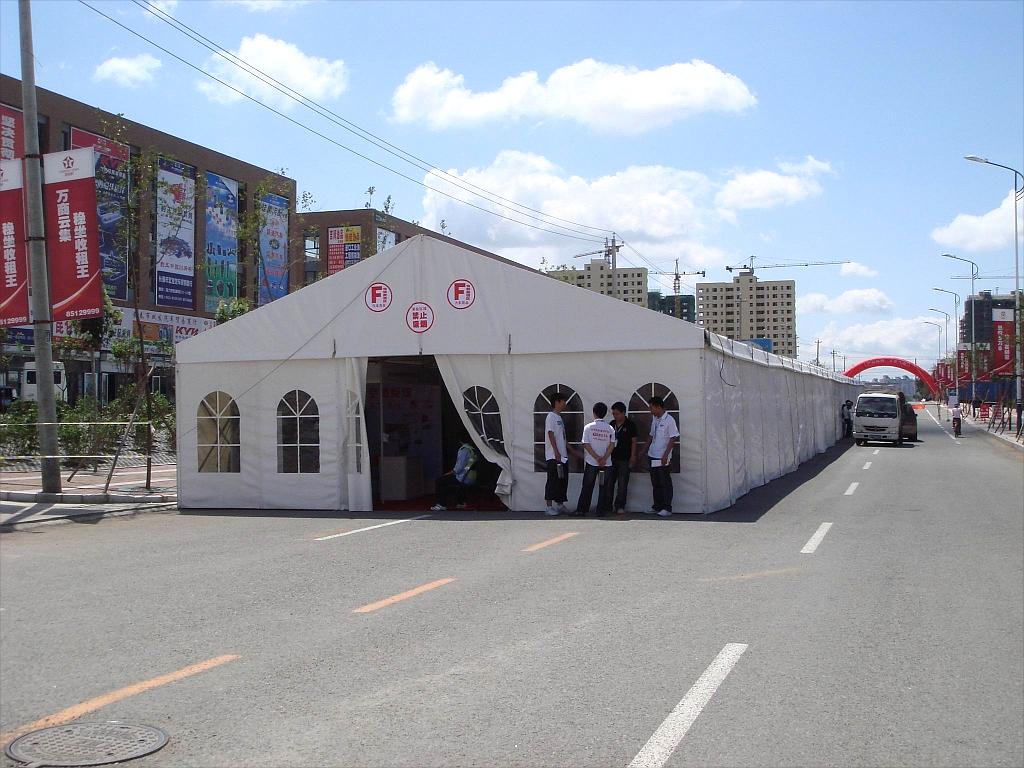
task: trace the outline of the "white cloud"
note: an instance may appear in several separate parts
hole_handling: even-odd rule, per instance
[[[282,10],[290,10],[308,4],[313,0],[222,0],[229,4],[241,6],[250,11],[259,12],[266,12]]]
[[[161,66],[161,61],[149,54],[144,53],[131,58],[121,57],[111,57],[97,66],[93,74],[93,79],[99,81],[109,80],[123,86],[133,88],[152,81],[155,73]]]
[[[524,119],[570,119],[600,132],[635,134],[665,126],[695,114],[710,111],[739,112],[756,104],[756,98],[739,78],[701,60],[696,60],[645,70],[586,59],[553,71],[544,83],[534,70],[506,78],[497,90],[477,93],[466,87],[464,76],[430,62],[421,65],[407,75],[392,96],[393,118],[399,122],[422,122],[434,129],[476,125],[488,122]]]
[[[840,270],[840,275],[844,277],[850,277],[854,276],[861,277],[874,277],[878,275],[878,271],[867,266],[859,262],[852,261],[847,263],[842,264]]]
[[[733,218],[732,212],[737,210],[770,208],[780,205],[788,205],[821,194],[821,184],[813,177],[823,173],[832,173],[831,165],[809,155],[800,163],[778,163],[781,173],[764,169],[747,172],[737,172],[718,193],[716,202],[726,218]]]
[[[831,322],[816,335],[822,342],[822,349],[837,349],[852,357],[893,355],[907,358],[913,361],[916,357],[919,364],[926,368],[936,359],[938,348],[938,328],[925,324],[925,320],[933,321],[931,317],[885,319],[870,323],[841,325]]]
[[[948,248],[974,252],[995,250],[1013,246],[1013,221],[1014,195],[1012,190],[996,209],[980,215],[968,214],[958,214],[949,224],[934,229],[931,234],[932,239],[938,244]],[[1024,235],[1024,217],[1019,219],[1018,231]]]
[[[306,54],[293,44],[258,33],[253,36],[244,37],[234,55],[292,89],[311,99],[321,101],[336,98],[347,89],[347,67],[341,59],[334,61]],[[211,56],[207,63],[207,69],[221,79],[256,99],[285,111],[296,105],[294,101],[266,83],[219,56]],[[196,86],[212,100],[227,104],[240,101],[241,95],[217,83],[202,80]]]
[[[837,314],[884,314],[890,312],[895,305],[883,291],[873,288],[848,290],[833,298],[821,293],[811,293],[797,298],[797,313],[803,315],[820,313]]]
[[[161,11],[168,15],[173,15],[174,11],[179,4],[179,0],[146,0],[146,3],[159,11]]]

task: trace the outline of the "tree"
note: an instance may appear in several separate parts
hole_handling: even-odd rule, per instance
[[[229,301],[221,300],[216,311],[215,319],[218,325],[225,323],[248,312],[252,309],[252,305],[249,300],[242,298],[236,298]]]

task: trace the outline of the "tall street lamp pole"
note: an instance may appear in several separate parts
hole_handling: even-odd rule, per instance
[[[949,358],[948,336],[948,332],[950,317],[949,313],[939,309],[933,308],[929,308],[929,311],[937,312],[945,317],[945,357]]]
[[[934,286],[933,291],[941,292],[953,295],[954,299],[954,311],[953,316],[956,320],[957,324],[956,342],[957,346],[954,359],[955,383],[957,397],[959,400],[959,382],[960,378],[959,363],[959,352],[958,347],[961,340],[961,335],[959,331],[959,318],[960,296],[955,292],[940,288]]]
[[[994,162],[976,155],[967,155],[964,159],[1009,170],[1014,174],[1014,197],[1013,214],[1014,222],[1015,316],[1015,392],[1017,417],[1019,425],[1024,404],[1022,400],[1022,355],[1024,348],[1022,341],[1021,293],[1020,277],[1019,228],[1017,210],[1017,204],[1024,196],[1024,174],[1014,168]]]
[[[969,297],[972,303],[971,310],[971,344],[969,361],[970,365],[971,385],[971,395],[972,403],[976,398],[976,346],[977,342],[976,335],[976,303],[977,299],[974,288],[976,279],[979,273],[978,265],[972,261],[961,257],[950,254],[941,254],[945,257],[964,262],[972,265],[971,280],[971,296]]]
[[[942,350],[942,339],[943,329],[941,325],[936,322],[928,321],[921,321],[922,323],[931,325],[937,328],[939,332],[938,339],[938,355],[941,356]],[[940,415],[940,403],[942,399],[942,393],[937,393],[936,400],[936,407],[937,415]]]

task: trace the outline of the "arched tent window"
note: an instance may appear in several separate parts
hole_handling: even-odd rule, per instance
[[[207,395],[200,403],[197,413],[198,472],[235,473],[240,472],[240,413],[236,403],[230,395],[219,390]]]
[[[680,423],[680,417],[678,401],[673,392],[663,384],[652,382],[639,387],[633,394],[628,405],[628,415],[636,423],[638,434],[638,442],[642,444],[649,440],[650,428],[652,419],[649,409],[650,398],[654,396],[660,396],[664,401],[666,411],[674,418],[678,427]],[[670,469],[670,473],[680,473],[680,450],[678,446],[673,453]]]
[[[545,471],[545,418],[550,411],[553,396],[557,393],[565,394],[567,404],[561,415],[565,426],[567,445],[569,449],[569,472],[582,472],[583,461],[581,453],[581,442],[584,423],[584,415],[582,402],[575,390],[563,384],[554,384],[545,388],[538,396],[535,402],[534,421],[535,471],[541,472]]]
[[[280,400],[277,410],[277,455],[278,473],[320,473],[320,452],[319,415],[316,402],[309,394],[301,390],[291,390]]]
[[[463,405],[470,422],[484,443],[500,454],[506,455],[503,437],[499,406],[491,391],[484,387],[472,386],[463,392],[464,401]]]
[[[347,394],[346,407],[346,422],[345,453],[349,473],[361,474],[363,470],[362,463],[362,411],[359,398],[356,393],[349,390]]]

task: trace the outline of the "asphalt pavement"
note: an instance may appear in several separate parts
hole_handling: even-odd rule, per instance
[[[715,516],[560,519],[527,514],[444,514],[421,519],[258,513],[144,515],[0,534],[0,731],[2,740],[40,723],[120,720],[157,725],[172,736],[164,750],[132,763],[141,766],[762,766],[851,765],[1020,766],[1024,756],[1024,452],[980,432],[955,440],[931,417],[922,416],[919,442],[898,447],[843,443]]]

